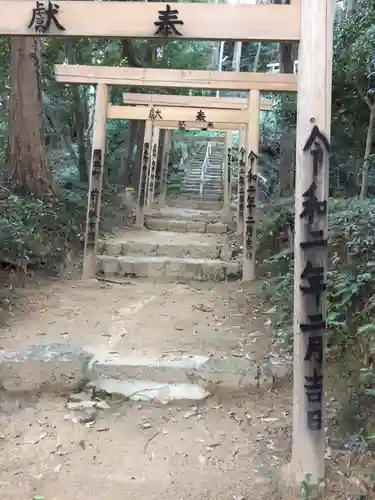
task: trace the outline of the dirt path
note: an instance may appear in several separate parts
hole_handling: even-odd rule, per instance
[[[88,282],[76,281],[55,282],[43,289],[36,288],[29,291],[27,299],[23,301],[22,310],[9,318],[7,325],[0,329],[0,349],[19,349],[28,345],[55,342],[67,342],[96,349],[101,348],[121,353],[146,353],[188,352],[194,354],[235,354],[257,359],[269,353],[271,334],[266,325],[269,316],[258,316],[259,305],[254,301],[251,325],[238,307],[238,302],[243,293],[240,283],[206,283],[192,282],[188,284],[156,283],[146,280],[129,281],[124,285],[104,283],[95,279]]]
[[[0,492],[3,499],[29,500],[38,495],[45,500],[67,500],[136,498],[140,500],[160,499],[164,495],[170,500],[192,499],[235,500],[251,498],[276,500],[271,470],[286,459],[289,445],[290,411],[289,390],[274,391],[221,400],[211,398],[196,409],[177,407],[159,407],[109,400],[109,409],[96,411],[92,424],[80,423],[78,414],[68,410],[65,399],[4,400],[0,402],[0,452],[3,459],[0,468]],[[36,288],[29,291],[22,307],[0,332],[1,348],[16,349],[35,343],[68,342],[81,346],[99,347],[118,352],[146,352],[230,353],[259,360],[269,353],[272,336],[267,326],[269,317],[253,299],[251,319],[244,315],[238,305],[244,294],[240,283],[219,283],[161,284],[137,280],[121,286],[93,280],[89,282],[75,281],[56,282],[43,289]]]
[[[288,447],[289,411],[288,394],[282,391],[240,399],[227,400],[223,403],[211,400],[202,407],[188,410],[175,407],[161,408],[109,401],[110,409],[99,412],[93,425],[77,423],[75,417],[65,407],[63,400],[43,399],[18,403],[2,401],[0,448],[2,458],[0,486],[1,498],[8,500],[29,500],[39,494],[44,500],[87,500],[116,500],[123,498],[146,500],[165,498],[171,500],[192,499],[196,500],[261,499],[277,500],[273,468],[286,460]]]

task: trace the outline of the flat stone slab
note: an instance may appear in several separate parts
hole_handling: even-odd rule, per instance
[[[212,394],[222,391],[239,391],[254,388],[269,388],[278,379],[288,374],[290,367],[288,363],[278,366],[275,371],[270,363],[257,364],[245,358],[232,356],[222,357],[209,357],[201,355],[177,355],[165,354],[158,357],[146,356],[137,357],[133,355],[126,357],[121,357],[117,355],[102,355],[94,356],[89,367],[89,375],[92,381],[111,379],[120,381],[135,380],[150,380],[162,384],[193,384],[198,386]]]
[[[218,281],[222,281],[228,278],[239,278],[241,270],[240,264],[236,262],[227,262],[219,260],[213,260],[186,258],[130,256],[124,256],[118,257],[102,255],[97,255],[98,267],[98,271],[107,276],[126,276],[150,278],[172,281],[176,280],[195,280],[204,281],[209,280]]]
[[[119,235],[112,239],[103,240],[99,241],[98,248],[98,253],[103,255],[118,256],[134,255],[163,256],[183,258],[185,257],[203,259],[220,259],[224,243],[218,236],[211,234],[166,232],[160,231],[142,230],[140,231],[130,231]]]
[[[48,392],[63,393],[75,390],[84,384],[87,379],[87,367],[92,355],[82,349],[68,344],[53,343],[49,344],[33,345],[19,352],[4,351],[0,352],[0,386],[3,390],[11,392]]]
[[[108,379],[102,379],[91,382],[90,386],[95,387],[96,390],[100,390],[112,395],[122,396],[126,399],[143,402],[162,404],[188,402],[194,403],[205,400],[210,394],[207,390],[198,385],[192,384],[176,384],[160,383],[149,380],[127,379],[128,380]]]
[[[198,210],[189,208],[169,207],[164,207],[159,209],[154,210],[148,215],[151,217],[166,219],[179,220],[211,222],[218,222],[220,219],[220,215],[217,211],[207,210]]]
[[[182,208],[186,208],[200,210],[219,210],[223,207],[223,203],[219,201],[205,200],[201,201],[199,196],[192,197],[188,195],[181,194],[178,198],[174,199],[175,198],[168,198],[167,203],[168,207]]]
[[[145,224],[148,229],[153,230],[163,231],[184,232],[209,233],[222,234],[228,232],[228,226],[219,222],[211,222],[181,220],[163,219],[148,217],[147,216]]]

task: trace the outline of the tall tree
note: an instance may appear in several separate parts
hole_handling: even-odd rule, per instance
[[[42,125],[42,97],[40,71],[40,42],[37,38],[29,37],[12,37],[11,42],[11,52],[10,85],[11,89],[9,113],[9,165],[11,169],[11,175],[10,180],[14,187],[24,192],[33,194],[42,197],[54,195],[51,171],[47,163]]]
[[[282,135],[280,139],[280,157],[279,174],[280,196],[289,196],[293,189],[293,174],[294,156],[295,130],[289,127],[286,121],[284,121]],[[294,63],[296,51],[296,44],[290,43],[281,43],[280,46],[279,53],[280,73],[294,73]],[[273,4],[289,4],[291,0],[273,0]]]

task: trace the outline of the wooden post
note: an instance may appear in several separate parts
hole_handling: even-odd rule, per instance
[[[246,146],[247,133],[247,129],[246,125],[240,125],[239,142],[238,168],[237,191],[237,234],[244,234],[244,214],[245,192],[245,173],[247,161]]]
[[[295,224],[294,251],[294,361],[293,388],[293,430],[292,459],[288,469],[293,479],[299,483],[309,474],[311,483],[316,485],[324,475],[325,434],[324,429],[324,333],[326,313],[326,279],[328,255],[327,242],[327,210],[329,162],[327,151],[328,140],[330,136],[331,112],[333,14],[335,1],[331,0],[301,0],[301,38],[299,51],[297,127],[296,149]]]
[[[160,131],[160,127],[154,127],[153,129],[151,151],[151,158],[149,170],[149,179],[147,201],[147,206],[151,208],[153,204],[154,200],[155,186],[156,182],[157,162],[159,142]]]
[[[137,206],[136,213],[136,220],[135,225],[139,227],[144,227],[144,209],[146,198],[147,179],[148,177],[151,154],[150,150],[150,146],[152,138],[152,133],[153,125],[151,119],[146,121],[145,129],[143,145],[142,158],[142,167],[141,167]]]
[[[160,185],[159,206],[162,207],[166,205],[167,192],[168,178],[168,170],[169,154],[172,134],[172,130],[165,130],[164,136],[162,158]]]
[[[153,132],[154,128],[153,123],[151,120],[152,125],[151,134],[151,140],[149,144],[149,161],[147,167],[147,171],[145,189],[145,201],[144,206],[148,208],[148,202],[150,185],[151,169],[151,148]]]
[[[256,245],[257,197],[257,189],[258,179],[251,176],[258,176],[258,163],[257,158],[259,150],[260,128],[260,90],[251,90],[249,93],[249,100],[248,111],[249,115],[247,135],[247,154],[248,158],[245,179],[245,197],[244,218],[245,222],[244,233],[244,254],[243,281],[250,281],[255,279],[256,255]]]
[[[230,170],[231,168],[232,146],[232,132],[226,132],[225,139],[225,145],[224,168],[224,193],[223,214],[226,219],[230,216],[231,205],[230,207],[231,200],[230,191],[230,178],[231,174]]]
[[[108,85],[99,83],[96,88],[95,111],[93,127],[92,151],[91,158],[89,179],[88,202],[86,217],[86,224],[84,248],[83,273],[83,278],[86,279],[93,277],[96,272],[96,252],[99,234],[99,229],[102,187],[103,179],[104,163],[106,140],[106,126],[108,103]]]

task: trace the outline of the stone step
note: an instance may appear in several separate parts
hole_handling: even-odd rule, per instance
[[[222,192],[219,190],[204,190],[202,193],[202,197],[206,199],[218,199],[222,196]],[[183,192],[181,193],[194,195],[200,197],[201,195],[200,190],[198,189],[185,189],[181,191]]]
[[[187,281],[191,280],[206,281],[210,280],[215,281],[223,281],[227,279],[236,279],[240,278],[241,267],[239,262],[227,262],[219,260],[209,260],[203,259],[151,256],[122,256],[118,257],[102,255],[97,255],[98,269],[98,274],[106,276],[123,276],[159,279],[163,281]]]
[[[220,222],[221,214],[215,211],[211,210],[199,210],[187,208],[165,207],[160,208],[156,208],[147,216],[151,217],[178,220],[198,221],[209,222]]]
[[[205,172],[204,177],[207,180],[221,180],[222,178],[222,173],[220,172],[217,173],[213,172]],[[193,179],[200,180],[201,178],[201,172],[197,173],[193,172],[190,172],[184,176],[184,179]]]
[[[147,216],[145,220],[145,225],[147,229],[161,231],[184,232],[200,233],[221,234],[228,232],[228,226],[219,222],[191,221],[187,220],[169,219],[161,219]]]
[[[88,387],[117,397],[123,397],[126,401],[128,400],[158,405],[164,405],[172,403],[181,405],[186,404],[196,405],[199,402],[204,401],[211,394],[200,386],[193,384],[185,384],[165,383],[155,382],[151,380],[143,380],[127,378],[123,380],[112,378],[96,378],[88,384]]]
[[[199,197],[197,197],[186,194],[181,193],[177,198],[168,197],[167,201],[168,207],[173,208],[183,208],[197,210],[222,210],[222,202],[220,201],[205,200],[201,201]]]
[[[110,394],[117,394],[138,401],[144,401],[165,404],[172,402],[205,400],[208,396],[216,394],[225,395],[226,393],[247,391],[261,387],[267,390],[272,384],[273,378],[287,372],[290,368],[287,363],[285,368],[270,362],[266,363],[257,363],[248,359],[234,356],[179,355],[168,353],[163,353],[159,355],[146,355],[131,352],[122,356],[117,354],[98,353],[94,355],[88,366],[88,377],[91,385]]]
[[[215,180],[217,179],[221,179],[222,177],[222,173],[221,171],[217,172],[211,171],[205,171],[204,174],[204,178],[211,178]],[[199,172],[188,172],[184,175],[184,179],[189,178],[200,179],[202,174],[200,170]]]
[[[215,183],[217,182],[203,182],[203,187],[208,189],[221,191],[222,189],[222,184],[221,182]],[[183,189],[189,188],[200,189],[201,183],[199,182],[195,182],[189,181],[191,182],[184,182],[182,188]]]
[[[223,250],[224,242],[220,244],[214,241],[208,242],[198,240],[194,241],[186,237],[187,233],[182,233],[167,232],[167,237],[162,239],[166,241],[157,241],[161,231],[142,231],[133,235],[130,233],[126,239],[111,239],[98,241],[98,254],[118,257],[119,256],[138,255],[174,257],[182,258],[186,257],[200,259],[220,259],[224,254]],[[144,233],[144,240],[142,240],[142,233]]]
[[[221,180],[221,179],[214,180],[210,179],[205,179],[203,183],[205,186],[209,186],[216,187],[221,186],[222,181]],[[186,186],[190,185],[195,186],[199,186],[201,185],[201,181],[199,180],[189,179],[185,179],[184,181],[184,185]]]
[[[217,189],[215,190],[208,190],[204,189],[202,193],[202,197],[207,198],[205,199],[211,198],[215,199],[216,198],[220,198],[222,195],[222,190]],[[181,190],[183,194],[192,194],[197,196],[201,196],[200,188],[185,188]]]

